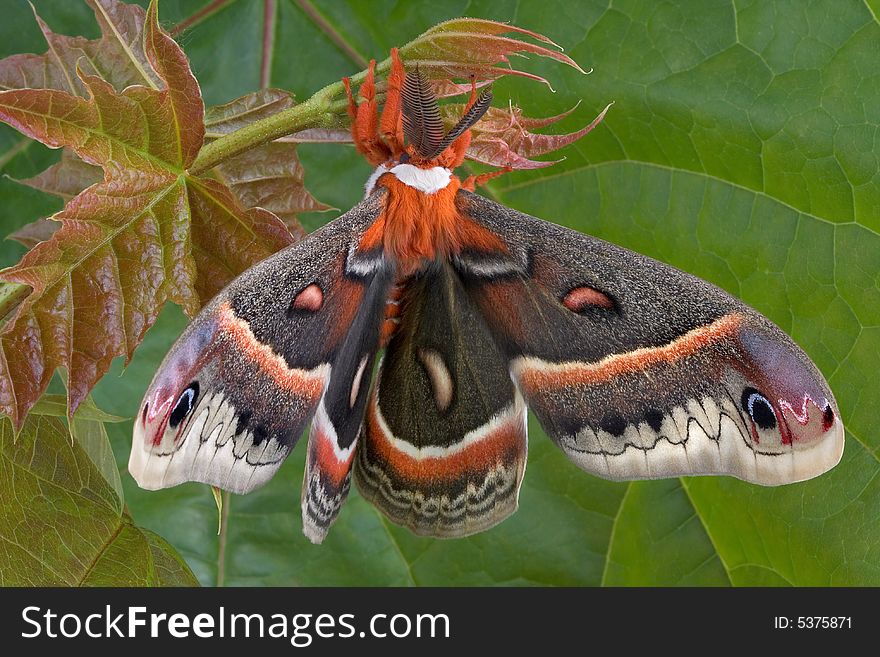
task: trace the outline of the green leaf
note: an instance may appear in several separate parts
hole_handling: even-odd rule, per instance
[[[196,581],[189,569],[171,546],[151,532],[137,528],[123,508],[118,474],[102,422],[77,416],[77,439],[73,442],[62,419],[57,416],[53,399],[42,406],[37,405],[16,438],[10,420],[0,418],[0,533],[0,583],[4,586],[156,586],[195,585]],[[84,416],[95,415],[94,410],[87,410]]]
[[[32,411],[37,414],[59,417],[67,417],[67,407],[66,398],[61,395],[45,394],[34,406]],[[84,420],[91,420],[105,423],[108,422],[124,422],[126,418],[110,414],[98,408],[92,400],[88,398],[80,405],[77,411],[76,418]]]
[[[192,484],[161,492],[140,491],[128,476],[122,477],[128,506],[139,523],[169,538],[204,584],[222,584],[861,585],[880,585],[880,435],[874,429],[880,390],[873,382],[880,365],[880,178],[874,140],[880,108],[880,78],[876,73],[880,26],[865,4],[856,0],[804,2],[562,2],[480,1],[422,2],[312,2],[322,18],[321,26],[296,1],[277,1],[269,83],[305,98],[326,84],[362,69],[362,58],[385,59],[391,46],[403,44],[440,21],[465,14],[505,21],[551,36],[590,76],[533,58],[521,66],[551,81],[556,94],[529,80],[506,78],[494,83],[496,106],[505,107],[509,98],[529,116],[556,116],[582,101],[577,111],[559,123],[560,132],[578,129],[614,100],[606,118],[589,136],[560,153],[566,161],[537,172],[515,172],[493,181],[485,193],[512,207],[602,237],[695,273],[744,299],[792,334],[828,377],[849,431],[843,463],[817,480],[771,489],[720,477],[626,483],[605,482],[576,469],[530,421],[530,453],[518,512],[495,529],[471,538],[449,541],[425,539],[388,524],[355,493],[322,547],[311,546],[301,535],[298,503],[304,451],[301,446],[267,486],[245,497],[231,496],[224,506],[224,532],[217,538],[217,511],[209,488]],[[262,3],[233,0],[183,33],[187,51],[208,103],[223,103],[261,88]],[[94,392],[100,406],[119,415],[132,416],[162,356],[186,323],[178,310],[164,311],[121,379],[118,362]],[[310,191],[343,210],[359,200],[370,169],[349,147],[307,143],[299,148]],[[32,191],[0,184],[0,197],[34,219],[45,215]],[[163,17],[172,24],[196,13],[208,0],[162,0]],[[128,459],[131,423],[107,425],[121,463]],[[40,152],[27,149],[14,154],[8,166],[26,169]],[[4,33],[31,19],[26,8],[10,9]],[[10,53],[27,50],[22,30],[9,36]],[[324,223],[328,216],[315,214],[302,219],[311,229]],[[37,7],[53,26],[52,8]],[[38,30],[29,49],[42,49]]]

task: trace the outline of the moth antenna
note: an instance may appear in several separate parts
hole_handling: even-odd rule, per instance
[[[430,154],[430,158],[436,157],[466,131],[472,127],[488,110],[491,104],[493,97],[491,90],[485,90],[479,96],[476,101],[442,140],[438,145],[436,151]]]
[[[401,96],[404,135],[419,154],[429,159],[439,152],[438,147],[442,142],[444,137],[443,123],[441,118],[437,101],[426,77],[416,67],[415,71],[406,74]]]

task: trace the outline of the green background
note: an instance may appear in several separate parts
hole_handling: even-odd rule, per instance
[[[509,206],[621,244],[713,281],[764,313],[794,337],[827,375],[848,430],[844,461],[828,474],[806,483],[767,489],[722,477],[611,484],[572,466],[531,420],[529,460],[518,513],[494,529],[469,539],[442,541],[417,537],[387,522],[354,492],[323,547],[312,546],[301,534],[298,502],[304,450],[300,447],[266,488],[227,501],[224,533],[217,537],[217,513],[209,488],[191,484],[156,493],[140,491],[125,471],[132,423],[107,425],[121,468],[127,507],[135,521],[174,544],[203,584],[542,585],[880,585],[880,437],[873,419],[880,403],[880,175],[878,169],[880,102],[880,2],[872,1],[657,1],[315,2],[318,22],[293,0],[274,1],[271,85],[294,91],[300,99],[408,41],[441,20],[462,15],[492,18],[547,34],[592,75],[585,76],[545,60],[516,63],[551,80],[556,94],[535,82],[512,78],[495,85],[496,105],[512,100],[530,116],[552,115],[582,103],[557,130],[574,129],[590,121],[610,100],[616,102],[602,126],[563,153],[565,162],[539,172],[513,172],[494,181],[483,192]],[[179,36],[209,105],[224,102],[259,88],[264,12],[261,0],[223,2]],[[131,418],[158,363],[187,321],[176,308],[167,308],[123,375],[120,362],[98,386],[94,398],[104,410]],[[308,188],[321,200],[344,210],[359,200],[369,168],[349,146],[309,145],[301,147]],[[60,208],[58,201],[4,178],[0,182],[0,226],[4,234]],[[3,0],[0,55],[45,51],[45,44],[25,0]],[[39,172],[58,156],[5,127],[0,130],[0,165],[6,175],[21,178]],[[35,1],[39,14],[59,33],[98,36],[89,7],[67,0]],[[208,0],[160,0],[160,20],[169,28],[208,4]],[[15,263],[23,248],[0,242],[0,264]],[[332,213],[302,218],[311,229],[336,215]]]

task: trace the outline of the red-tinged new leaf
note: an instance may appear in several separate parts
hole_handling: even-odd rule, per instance
[[[431,28],[422,36],[438,33],[465,33],[493,35],[506,34],[517,34],[526,36],[551,46],[557,50],[563,50],[560,46],[546,36],[539,33],[522,28],[506,23],[483,19],[462,17],[445,21]]]
[[[68,201],[88,187],[101,181],[103,177],[101,168],[85,162],[68,149],[63,149],[60,161],[34,177],[16,181],[22,184],[59,197],[66,201]]]
[[[217,170],[223,181],[235,194],[243,206],[250,208],[260,208],[270,211],[282,219],[294,235],[300,239],[306,235],[296,216],[301,212],[329,210],[329,206],[319,202],[306,190],[304,183],[304,170],[296,154],[296,144],[288,142],[270,142],[228,160],[219,166]]]
[[[439,99],[447,98],[471,93],[472,86],[470,82],[464,83],[456,83],[448,79],[439,78],[430,80],[434,95]],[[490,85],[495,77],[491,79],[476,81],[477,90]]]
[[[585,72],[576,62],[566,55],[548,38],[536,33],[496,21],[466,18],[459,18],[438,24],[401,48],[400,55],[407,66],[417,66],[428,76],[434,78],[469,78],[473,75],[477,81],[492,80],[504,75],[516,75],[537,80],[549,85],[547,80],[537,75],[512,67],[509,56],[532,54],[553,59],[570,66],[581,72]],[[522,37],[528,37],[541,43],[523,40]]]
[[[26,179],[17,180],[17,182],[68,201],[86,189],[102,180],[103,176],[101,169],[85,162],[68,149],[63,149],[61,160],[36,176]],[[24,226],[6,237],[16,241],[31,249],[38,244],[51,238],[61,225],[58,221],[50,219],[40,219]]]
[[[88,92],[76,72],[77,65],[87,74],[101,77],[119,91],[132,84],[144,85],[157,89],[161,87],[161,78],[153,69],[144,51],[143,34],[145,12],[141,7],[112,0],[86,0],[93,10],[102,33],[101,38],[94,40],[55,34],[37,15],[37,20],[50,49],[43,55],[26,54],[14,55],[0,61],[0,90],[31,88],[54,89],[85,97]]]
[[[85,97],[57,89],[20,88],[0,93],[0,118],[48,146],[70,148],[82,161],[65,159],[28,183],[58,194],[75,193],[86,181],[87,169],[72,175],[72,168],[94,165],[103,168],[103,179],[78,192],[54,218],[61,225],[49,238],[36,244],[19,264],[2,272],[2,280],[26,285],[33,289],[0,331],[0,410],[19,426],[58,368],[67,372],[69,410],[72,414],[116,356],[130,357],[166,301],[173,300],[191,314],[236,274],[293,241],[282,220],[264,209],[247,210],[220,181],[196,178],[186,172],[204,142],[204,111],[199,88],[181,48],[159,28],[155,2],[144,15],[144,63],[160,84],[131,84],[120,91],[101,77],[77,69]],[[119,14],[137,22],[139,14],[118,4],[103,0],[92,4],[107,26],[119,25]],[[123,41],[130,45],[136,40],[127,32]]]
[[[330,130],[322,129],[303,136],[295,134],[283,140],[266,143],[227,160],[215,169],[218,176],[233,192],[245,208],[264,208],[282,219],[295,237],[301,239],[306,233],[297,219],[297,213],[329,210],[328,206],[315,199],[306,189],[304,183],[304,171],[297,154],[296,143],[310,137],[310,141],[339,141],[339,136]],[[292,107],[295,102],[289,93],[276,89],[265,89],[247,95],[221,106],[210,108],[205,115],[206,134],[207,138],[216,138],[241,128],[255,121]],[[346,132],[346,141],[350,141],[350,133]]]
[[[470,160],[491,166],[507,168],[514,170],[523,170],[545,168],[557,163],[562,160],[539,161],[530,159],[521,155],[511,148],[509,144],[501,138],[496,138],[481,134],[480,138],[474,138],[469,146],[466,157]]]
[[[48,240],[57,230],[61,226],[58,222],[48,219],[39,219],[28,224],[7,236],[6,239],[13,240],[18,242],[28,248],[32,248],[41,242]]]
[[[515,169],[533,169],[551,166],[555,161],[537,161],[530,158],[553,152],[571,144],[588,134],[604,117],[610,107],[608,104],[591,123],[579,130],[571,133],[555,135],[533,133],[529,130],[548,126],[568,116],[575,108],[553,117],[536,119],[523,117],[520,109],[512,107],[508,109],[491,108],[472,129],[472,140],[467,153],[467,159],[493,166]],[[464,110],[464,105],[449,104],[442,106],[441,110],[446,126],[454,125]]]
[[[295,238],[282,221],[272,213],[262,208],[243,209],[237,198],[224,184],[211,179],[191,178],[188,183],[192,237],[192,252],[198,273],[196,289],[201,300],[206,303],[236,275],[275,252],[295,242]]]
[[[176,138],[178,146],[178,160],[187,167],[197,156],[204,141],[204,108],[198,83],[191,71],[185,53],[173,39],[158,27],[157,0],[153,0],[148,11],[148,23],[151,29],[146,29],[144,41],[149,61],[166,84],[166,88],[160,94],[167,97],[168,105],[173,113],[173,120],[165,129]]]
[[[580,100],[575,106],[557,115],[548,117],[527,117],[523,115],[521,108],[510,105],[506,110],[499,108],[492,108],[481,118],[484,122],[484,130],[505,130],[509,128],[512,122],[526,130],[532,130],[547,127],[564,119],[571,115],[580,105]]]

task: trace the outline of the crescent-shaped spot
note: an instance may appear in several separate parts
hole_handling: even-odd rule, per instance
[[[453,381],[450,373],[444,362],[442,357],[437,351],[426,348],[420,348],[417,354],[427,373],[432,387],[436,407],[442,412],[448,408],[451,402],[453,394]]]
[[[597,307],[604,308],[609,310],[614,308],[614,302],[609,296],[592,287],[584,285],[571,289],[562,300],[563,305],[570,310],[577,313],[585,310],[589,307]]]
[[[354,408],[359,392],[362,379],[368,359],[365,354],[362,359],[352,382],[350,393],[350,408]]]

